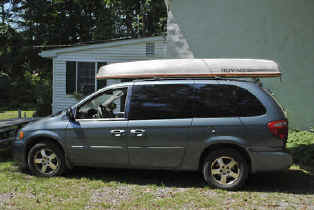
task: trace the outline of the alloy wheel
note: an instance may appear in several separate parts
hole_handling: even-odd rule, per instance
[[[240,177],[241,171],[239,165],[239,164],[234,158],[227,156],[221,156],[216,159],[212,162],[210,170],[211,170],[211,175],[214,181],[222,185],[231,185],[237,181]]]
[[[33,160],[34,165],[36,170],[40,173],[44,175],[49,175],[47,176],[54,174],[58,171],[59,167],[59,161],[55,152],[47,148],[42,148],[35,153]]]

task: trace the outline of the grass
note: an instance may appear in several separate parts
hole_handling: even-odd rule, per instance
[[[124,170],[82,168],[77,169],[62,177],[49,178],[41,178],[20,172],[13,162],[0,162],[0,209],[98,209],[193,209],[207,208],[214,209],[237,208],[259,209],[268,208],[301,208],[306,209],[314,206],[314,174],[294,166],[288,172],[262,174],[254,175],[250,177],[245,188],[237,192],[231,192],[208,188],[198,173],[186,172],[152,171]]]
[[[245,187],[241,191],[233,192],[209,188],[204,182],[199,173],[191,172],[181,172],[137,170],[121,170],[86,168],[78,168],[61,177],[49,178],[40,178],[21,172],[13,162],[3,158],[0,162],[0,209],[157,209],[228,209],[232,208],[237,209],[241,208],[250,209],[312,209],[314,205],[314,170],[310,170],[314,165],[310,166],[308,161],[293,165],[288,171],[272,173],[263,173],[250,176]],[[295,156],[295,160],[301,160],[302,154],[298,148],[305,145],[313,145],[314,134],[310,132],[300,132],[292,131],[287,146]]]
[[[294,160],[295,163],[303,165],[309,165],[314,166],[314,134],[313,132],[305,131],[290,131],[289,133],[289,137],[287,145],[287,147],[290,152],[293,156]]]
[[[18,118],[18,111],[0,111],[0,120],[12,119],[17,118]],[[33,115],[35,111],[22,111],[22,118],[24,118],[24,113],[26,113],[26,117],[29,118],[31,118]]]

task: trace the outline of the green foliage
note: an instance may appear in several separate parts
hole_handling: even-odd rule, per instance
[[[118,32],[118,34],[123,34],[131,36],[131,37],[159,35],[166,31],[166,22],[167,12],[166,7],[163,0],[154,1],[148,0],[107,0],[109,7],[115,9],[115,18],[117,25],[116,29]]]
[[[39,73],[32,73],[26,70],[22,79],[17,78],[16,80],[12,79],[10,81],[10,88],[6,89],[9,93],[10,109],[14,109],[37,108],[41,107],[43,105],[47,106],[51,106],[51,93],[52,93],[50,80],[40,78]]]
[[[5,104],[8,99],[8,91],[6,91],[6,90],[9,85],[9,80],[7,75],[3,73],[0,72],[0,104]]]
[[[34,94],[38,97],[34,100],[36,100],[36,104],[35,109],[36,107],[36,112],[35,116],[42,117],[50,115],[52,112],[51,102],[52,94],[51,96],[52,90],[52,89],[50,81],[46,80],[40,80],[35,83],[33,90]]]
[[[289,138],[287,143],[287,147],[288,149],[291,153],[293,157],[295,163],[305,165],[314,166],[314,133],[309,131],[290,131],[289,134]]]

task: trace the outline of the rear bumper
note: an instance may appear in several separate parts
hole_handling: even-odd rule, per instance
[[[14,141],[12,145],[13,156],[15,161],[19,164],[20,167],[24,169],[27,168],[27,164],[25,156],[25,146],[23,142],[23,141],[18,140],[20,141]]]
[[[292,159],[291,155],[285,152],[281,151],[279,152],[251,152],[252,164],[252,171],[253,173],[257,172],[268,171],[277,171],[284,170],[288,169],[291,165],[292,163]]]

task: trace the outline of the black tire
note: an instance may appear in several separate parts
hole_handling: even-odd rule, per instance
[[[237,150],[231,149],[219,149],[221,150],[214,151],[208,154],[208,155],[203,162],[203,166],[202,170],[203,176],[206,182],[212,187],[217,188],[229,190],[236,190],[242,187],[247,179],[248,173],[248,164],[245,158]]]
[[[30,150],[28,154],[28,167],[32,173],[33,174],[39,176],[46,177],[50,177],[62,175],[66,168],[64,156],[63,153],[58,146],[53,143],[47,142],[41,142],[36,144],[30,149]]]

